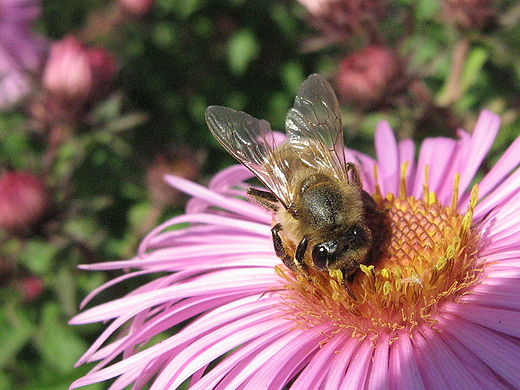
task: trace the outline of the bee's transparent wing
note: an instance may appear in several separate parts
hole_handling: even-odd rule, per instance
[[[224,148],[241,163],[253,172],[258,179],[275,195],[286,208],[291,203],[290,194],[288,190],[288,176],[289,168],[286,161],[272,158],[277,148],[270,125],[267,121],[256,119],[247,113],[220,106],[211,106],[206,109],[206,121],[211,132]]]
[[[317,168],[332,168],[338,178],[344,180],[348,178],[346,163],[340,107],[335,92],[327,81],[317,74],[313,74],[301,85],[293,107],[288,113],[286,119],[286,131],[291,144],[297,151],[301,159],[306,165]]]

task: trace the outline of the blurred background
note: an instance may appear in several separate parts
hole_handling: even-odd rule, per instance
[[[378,0],[92,0],[74,1],[0,0],[0,389],[67,389],[71,382],[85,373],[88,367],[73,368],[74,363],[100,333],[103,325],[72,327],[66,323],[78,311],[81,298],[116,274],[78,270],[78,265],[133,257],[141,238],[157,224],[182,211],[185,198],[162,182],[163,174],[172,173],[202,183],[234,161],[211,136],[204,122],[205,107],[217,103],[269,120],[274,128],[283,129],[285,116],[302,81],[311,73],[319,73],[333,83],[342,104],[347,146],[372,154],[373,132],[379,120],[389,121],[399,139],[411,138],[417,141],[433,136],[454,137],[461,126],[470,132],[481,109],[487,108],[502,116],[502,129],[483,170],[489,169],[495,160],[520,133],[520,3],[516,1],[468,0]],[[97,304],[132,291],[137,279],[94,298]],[[104,383],[87,389],[107,388]]]

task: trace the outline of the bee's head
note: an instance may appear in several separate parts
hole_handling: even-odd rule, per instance
[[[315,245],[312,251],[312,257],[315,267],[322,271],[340,269],[345,270],[346,275],[352,274],[366,258],[372,242],[372,235],[367,227],[360,223],[352,225],[346,232],[328,241],[322,242]]]

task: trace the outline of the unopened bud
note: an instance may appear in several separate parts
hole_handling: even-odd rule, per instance
[[[396,92],[396,88],[402,85],[402,67],[401,62],[397,56],[390,50],[384,47],[378,46],[370,46],[344,58],[340,63],[336,79],[337,89],[339,94],[342,99],[353,104],[356,104],[363,108],[372,108],[382,104]]]
[[[380,26],[387,16],[387,9],[390,3],[385,0],[297,0],[308,9],[310,16],[309,21],[312,26],[322,33],[322,39],[326,42],[342,42],[354,39],[370,40],[379,34]]]
[[[24,300],[28,302],[32,301],[38,297],[43,291],[43,284],[41,279],[35,276],[27,276],[20,281],[19,284]]]
[[[45,89],[50,93],[65,99],[82,100],[87,98],[91,92],[93,82],[87,53],[83,45],[74,36],[69,36],[61,41],[56,42],[52,45],[50,55],[47,61],[42,78],[42,82]]]
[[[486,27],[493,19],[496,15],[497,10],[494,1],[490,0],[444,0],[442,3],[444,19],[450,23],[454,24],[460,28],[467,30],[480,30]]]
[[[146,15],[150,10],[153,4],[153,0],[118,0],[117,3],[122,10],[126,13],[134,17],[142,17]]]
[[[52,45],[50,55],[45,66],[42,78],[42,82],[43,86],[47,92],[61,100],[83,101],[90,100],[100,88],[106,89],[106,85],[113,78],[116,68],[115,61],[111,54],[101,48],[90,48],[85,46],[76,38],[72,36],[68,36],[61,41],[56,42]]]
[[[13,233],[24,233],[30,231],[44,216],[48,210],[50,202],[49,192],[44,183],[37,177],[31,173],[20,171],[7,171],[0,176],[0,229]]]
[[[87,49],[87,54],[91,73],[92,73],[94,83],[93,85],[92,96],[95,98],[102,98],[110,88],[115,75],[117,71],[117,64],[113,56],[103,48],[95,47]]]

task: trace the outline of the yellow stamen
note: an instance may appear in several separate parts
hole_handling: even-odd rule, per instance
[[[399,198],[402,199],[406,198],[406,173],[409,164],[407,160],[406,162],[401,165],[401,174],[400,179],[399,194]],[[377,187],[375,192],[379,192],[379,188]]]

